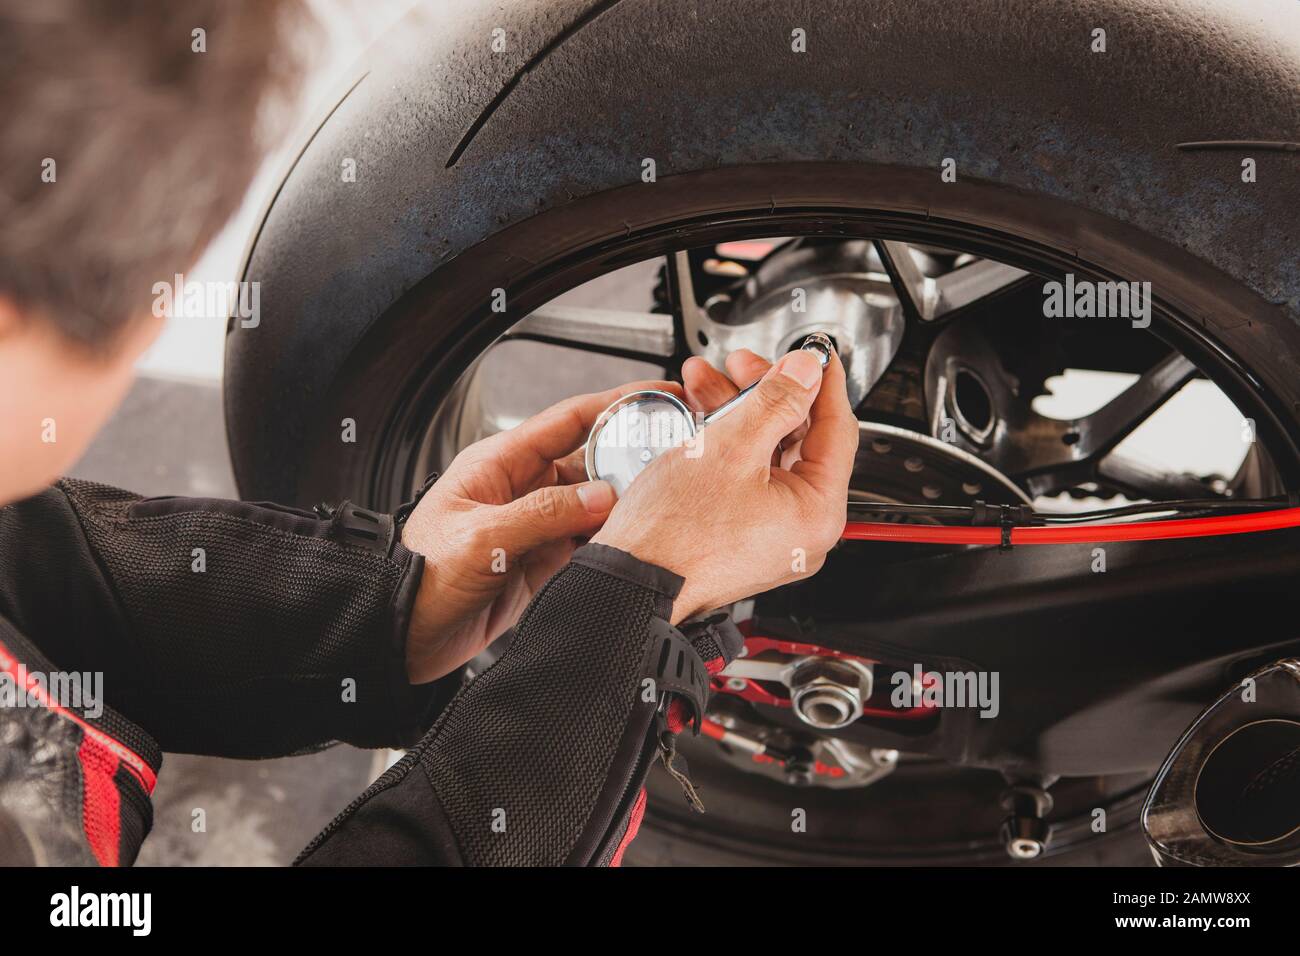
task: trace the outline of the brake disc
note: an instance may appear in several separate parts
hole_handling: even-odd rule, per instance
[[[859,422],[859,445],[851,481],[850,501],[902,504],[970,505],[979,500],[992,504],[1028,504],[1031,500],[1009,478],[977,457],[951,444],[917,432],[881,423]]]

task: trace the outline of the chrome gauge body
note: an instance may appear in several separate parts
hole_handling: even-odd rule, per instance
[[[682,401],[670,393],[657,390],[641,390],[621,397],[602,412],[594,426],[586,447],[586,468],[589,478],[608,481],[620,497],[635,478],[657,457],[693,438],[698,431],[694,415]]]

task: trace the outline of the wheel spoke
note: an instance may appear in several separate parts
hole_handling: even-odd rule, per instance
[[[551,303],[533,312],[511,329],[502,340],[521,339],[559,344],[599,353],[663,364],[675,354],[675,341],[672,315],[575,306]]]
[[[1216,495],[1207,485],[1194,475],[1176,474],[1150,466],[1129,457],[1117,454],[1111,454],[1102,459],[1097,468],[1098,482],[1114,488],[1131,498],[1143,498],[1155,501],[1211,497]]]
[[[1180,354],[1172,353],[1146,372],[1123,392],[1096,412],[1072,422],[1070,431],[1078,436],[1074,455],[1076,459],[1095,459],[1107,454],[1197,374],[1195,366]]]
[[[667,272],[669,287],[675,315],[680,322],[680,329],[684,346],[682,356],[697,355],[703,357],[717,368],[723,368],[727,355],[736,349],[753,347],[752,330],[742,326],[731,326],[714,321],[707,312],[697,301],[688,252],[680,251],[669,256]]]
[[[957,311],[975,306],[983,300],[1002,292],[1030,276],[1026,271],[992,260],[978,260],[932,280],[937,288],[937,302],[935,318],[949,318]]]
[[[666,275],[674,316],[680,324],[680,331],[687,351],[699,354],[712,336],[714,324],[697,301],[688,251],[677,251],[667,256]]]
[[[906,243],[894,241],[879,240],[874,243],[888,274],[895,293],[908,317],[928,322],[934,319],[938,293],[933,280],[925,276],[915,262]]]
[[[895,292],[908,315],[926,322],[948,317],[959,310],[967,309],[986,299],[999,293],[1028,276],[1026,271],[993,260],[981,259],[937,277],[926,277],[917,264],[906,242],[883,240],[874,243],[889,276]]]
[[[1030,411],[1017,418],[996,453],[1007,473],[1022,477],[1036,493],[1049,493],[1088,481],[1100,480],[1111,452],[1180,389],[1198,373],[1194,365],[1179,354],[1171,352],[1115,398],[1092,414],[1068,421],[1047,418]],[[1155,487],[1154,475],[1122,457],[1109,465],[1115,486],[1130,489]],[[1165,486],[1186,494],[1190,486],[1174,479]]]

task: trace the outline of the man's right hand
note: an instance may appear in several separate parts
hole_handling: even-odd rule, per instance
[[[835,355],[823,373],[812,353],[791,351],[763,374],[761,383],[736,409],[701,431],[694,443],[658,457],[628,489],[592,541],[614,547],[681,575],[686,581],[674,604],[673,623],[815,573],[839,538],[845,522],[848,486],[858,442],[858,424],[847,399],[844,369]],[[722,398],[732,385],[719,372],[701,368],[694,359],[686,374],[688,393]],[[757,357],[736,355],[728,365],[756,374]],[[803,438],[781,452],[782,467],[772,465],[775,450],[788,435]]]

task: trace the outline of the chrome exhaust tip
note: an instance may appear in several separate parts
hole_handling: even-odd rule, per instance
[[[1222,695],[1194,721],[1169,754],[1156,777],[1141,813],[1141,825],[1158,864],[1170,866],[1286,866],[1300,864],[1300,660],[1283,659],[1253,673]]]

